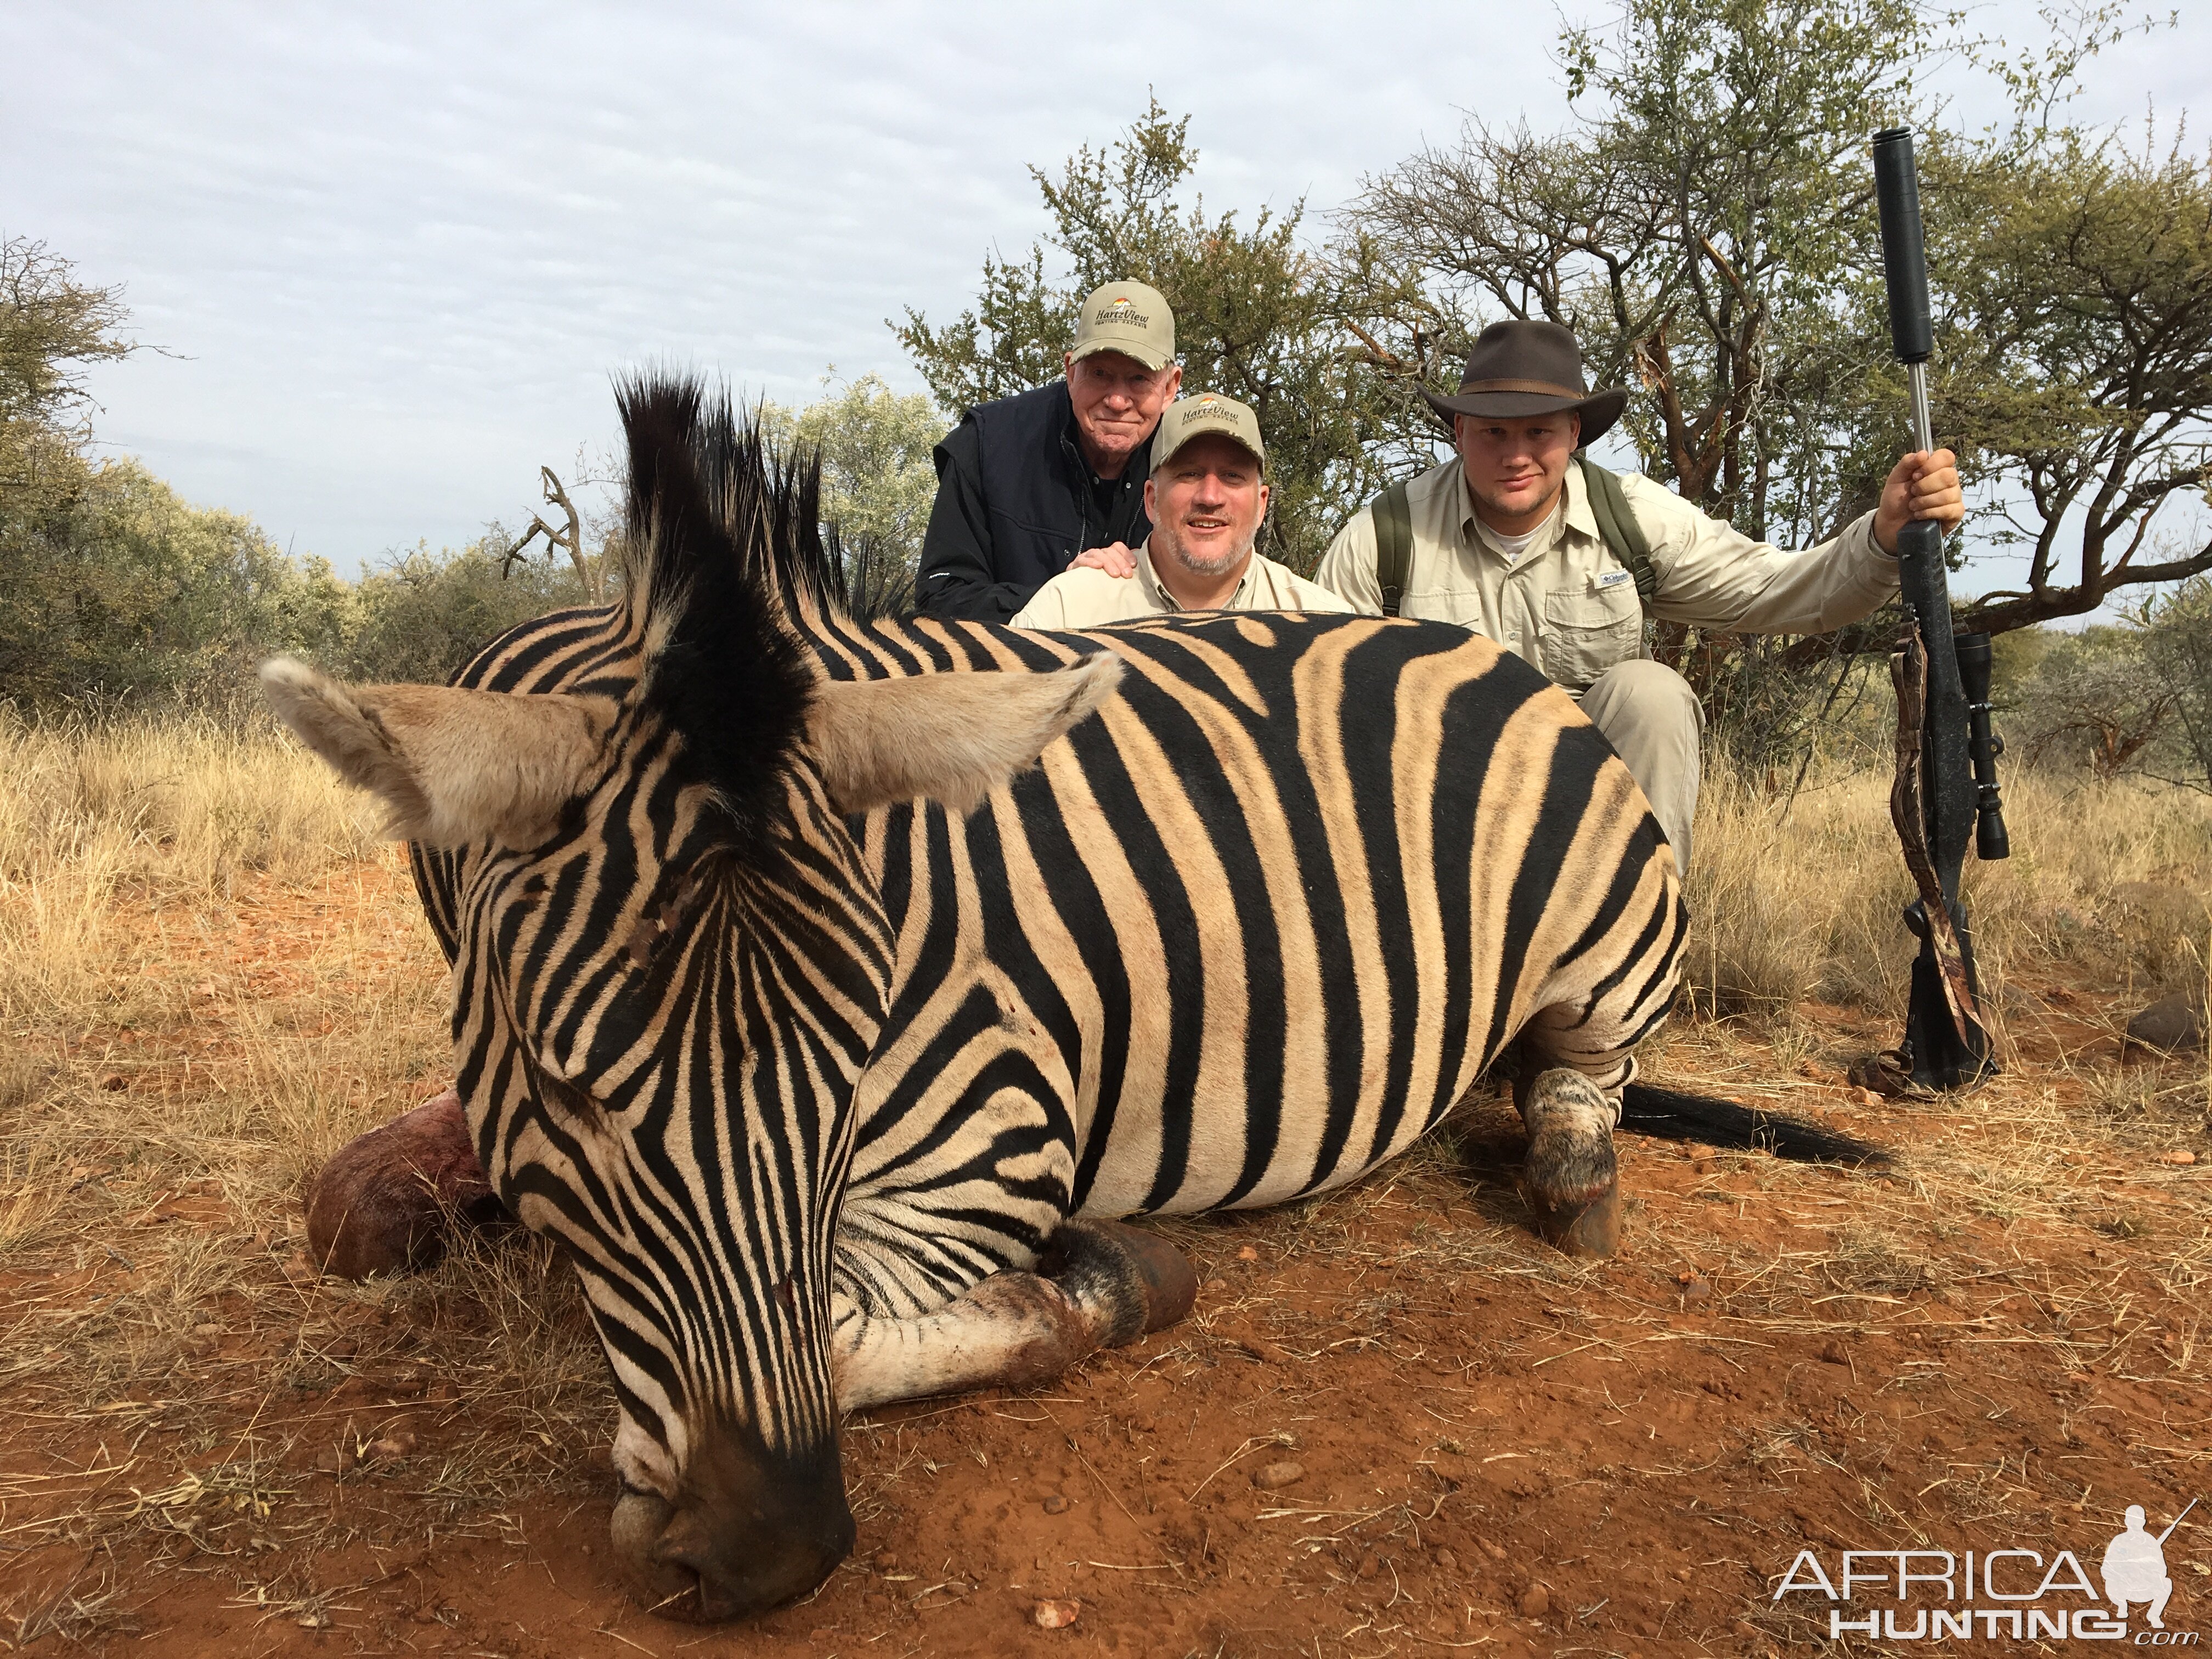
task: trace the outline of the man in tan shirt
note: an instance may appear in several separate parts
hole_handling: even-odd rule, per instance
[[[1616,422],[1629,395],[1620,389],[1587,392],[1578,347],[1568,330],[1547,321],[1493,324],[1477,338],[1458,397],[1428,398],[1454,425],[1457,456],[1407,483],[1412,549],[1397,615],[1457,623],[1499,642],[1571,692],[1631,768],[1686,871],[1699,772],[1700,708],[1682,677],[1644,656],[1644,611],[1634,576],[1601,538],[1585,473],[1570,459]],[[1792,553],[1753,539],[1640,475],[1621,475],[1619,489],[1650,548],[1653,617],[1717,631],[1824,633],[1871,615],[1898,586],[1894,536],[1907,521],[1926,518],[1955,528],[1965,514],[1954,455],[1939,451],[1905,455],[1886,482],[1879,507],[1816,549]],[[1322,561],[1316,579],[1368,615],[1383,611],[1373,508],[1346,523]]]
[[[1133,556],[1121,550],[1091,550],[1042,586],[1011,623],[1016,628],[1079,629],[1170,612],[1217,610],[1281,610],[1345,613],[1353,608],[1342,599],[1257,553],[1254,544],[1270,495],[1264,479],[1264,449],[1255,415],[1241,401],[1205,393],[1170,405],[1152,441],[1144,506],[1154,528]]]

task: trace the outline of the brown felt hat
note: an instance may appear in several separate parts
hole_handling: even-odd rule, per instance
[[[1569,329],[1549,321],[1504,321],[1485,327],[1474,344],[1457,396],[1444,398],[1422,389],[1430,405],[1448,420],[1456,415],[1514,420],[1571,410],[1581,414],[1580,444],[1586,447],[1617,423],[1630,393],[1613,387],[1594,393],[1587,390],[1579,347]]]

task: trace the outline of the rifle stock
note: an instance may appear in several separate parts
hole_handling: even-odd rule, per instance
[[[1906,525],[1898,535],[1900,593],[1908,627],[1917,634],[1925,660],[1925,694],[1917,762],[1922,837],[1949,928],[1930,927],[1927,895],[1906,908],[1905,925],[1918,939],[1901,1059],[1914,1084],[1948,1090],[1979,1081],[1996,1071],[1980,1012],[1980,994],[1968,921],[1957,890],[1969,835],[1982,817],[1982,856],[2004,856],[2005,844],[1993,773],[1998,741],[1987,734],[1987,637],[1969,635],[1978,679],[1972,719],[1953,628],[1941,526],[1924,520]],[[1876,135],[1874,155],[1889,316],[1894,354],[1907,368],[1916,448],[1933,448],[1924,365],[1934,347],[1911,131],[1899,127]],[[1954,937],[1964,983],[1946,977],[1947,932]]]

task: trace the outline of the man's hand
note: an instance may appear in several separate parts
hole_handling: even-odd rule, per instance
[[[1963,495],[1953,452],[1944,448],[1933,452],[1917,452],[1902,456],[1886,482],[1875,518],[1874,532],[1878,545],[1886,553],[1895,556],[1897,532],[1908,522],[1927,520],[1940,523],[1947,533],[1957,528],[1964,520]]]
[[[1118,541],[1108,546],[1087,549],[1078,554],[1070,562],[1069,568],[1082,567],[1097,568],[1115,578],[1127,579],[1134,576],[1136,566],[1134,554],[1125,544]]]

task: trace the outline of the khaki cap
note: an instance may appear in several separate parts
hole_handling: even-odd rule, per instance
[[[1154,372],[1166,368],[1175,358],[1174,317],[1166,298],[1153,288],[1138,282],[1115,282],[1102,286],[1086,298],[1080,311],[1071,359],[1079,359],[1099,351],[1115,351],[1128,356]]]
[[[1156,473],[1182,447],[1193,439],[1209,434],[1224,435],[1244,447],[1265,467],[1265,453],[1256,415],[1246,404],[1218,394],[1202,393],[1176,401],[1163,413],[1152,446],[1151,471]]]

